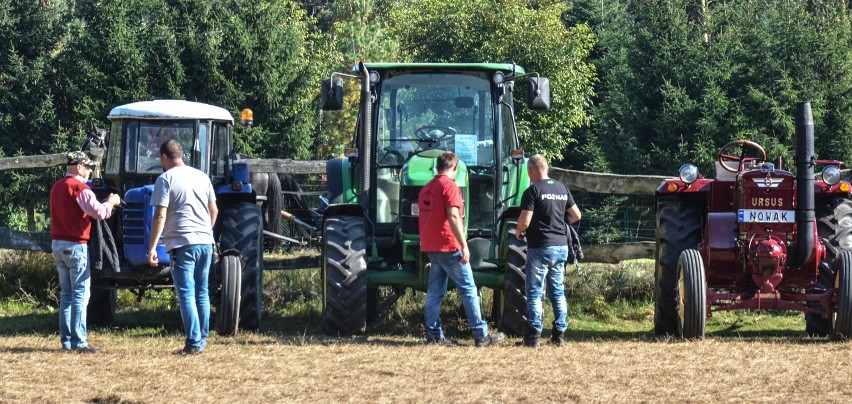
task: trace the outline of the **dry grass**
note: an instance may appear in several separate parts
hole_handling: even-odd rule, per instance
[[[561,349],[550,346],[533,349],[514,347],[511,340],[499,347],[477,349],[469,345],[447,348],[424,345],[414,338],[373,336],[347,340],[243,334],[235,338],[213,338],[204,354],[192,357],[179,357],[170,352],[182,346],[179,337],[135,337],[108,333],[94,335],[91,340],[105,351],[95,355],[60,353],[56,335],[0,337],[0,360],[4,365],[0,402],[409,402],[543,402],[648,401],[673,402],[851,402],[852,394],[848,364],[852,358],[850,343],[833,343],[820,340],[792,340],[711,338],[691,343],[650,338],[571,341]]]

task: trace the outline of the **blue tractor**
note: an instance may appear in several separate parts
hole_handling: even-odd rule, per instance
[[[226,109],[206,104],[177,100],[158,100],[133,103],[116,107],[108,115],[111,127],[101,140],[107,152],[102,165],[91,181],[92,190],[101,198],[110,193],[122,195],[124,203],[120,210],[109,219],[93,227],[91,300],[89,306],[88,319],[91,324],[109,324],[114,318],[117,289],[131,289],[141,299],[147,291],[173,287],[171,261],[162,241],[157,245],[160,265],[154,268],[146,262],[153,210],[150,202],[156,178],[162,173],[159,157],[159,147],[163,143],[174,138],[183,146],[185,163],[209,174],[216,193],[219,216],[214,226],[214,234],[220,253],[210,270],[209,289],[212,303],[215,308],[215,327],[220,335],[234,334],[239,328],[256,329],[260,325],[262,306],[262,214],[250,181],[247,163],[233,158],[233,117]]]

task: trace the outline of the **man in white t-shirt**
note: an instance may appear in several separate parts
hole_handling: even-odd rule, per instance
[[[184,348],[176,353],[184,355],[198,354],[204,350],[209,332],[210,306],[208,291],[208,279],[214,241],[212,228],[218,213],[213,186],[208,176],[199,170],[184,164],[182,146],[175,140],[169,140],[160,146],[159,157],[164,173],[157,178],[150,205],[155,208],[152,222],[151,235],[149,242],[148,261],[151,266],[158,266],[158,258],[156,247],[161,234],[172,261],[172,274],[179,303],[184,330],[187,335]]]

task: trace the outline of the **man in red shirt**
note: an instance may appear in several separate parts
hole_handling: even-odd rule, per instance
[[[436,163],[437,174],[420,192],[418,196],[419,220],[421,251],[427,253],[431,266],[427,288],[425,307],[425,324],[427,331],[427,343],[434,343],[444,345],[452,345],[456,343],[445,339],[440,318],[441,301],[447,290],[448,279],[452,279],[462,300],[471,330],[477,347],[484,347],[500,341],[505,337],[502,333],[489,334],[487,324],[481,317],[479,301],[471,267],[469,263],[470,255],[467,243],[462,215],[464,205],[460,190],[455,182],[459,161],[455,153],[447,151],[438,157]]]
[[[52,185],[50,193],[50,207],[52,250],[59,277],[61,291],[59,317],[60,341],[63,349],[89,353],[99,351],[87,343],[86,311],[90,293],[90,275],[87,244],[90,237],[91,218],[102,220],[110,217],[114,207],[121,202],[117,194],[110,194],[104,203],[99,202],[86,182],[92,172],[94,164],[84,152],[78,151],[67,154],[67,175]]]

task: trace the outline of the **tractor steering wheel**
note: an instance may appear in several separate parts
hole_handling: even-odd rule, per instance
[[[428,125],[417,128],[414,133],[415,137],[421,140],[427,140],[444,141],[449,140],[454,138],[456,131],[454,128],[447,126],[432,125]],[[436,138],[430,136],[430,132],[434,130],[440,130],[444,134]]]
[[[738,173],[744,162],[756,160],[762,161],[766,161],[766,152],[759,144],[746,140],[736,140],[728,143],[721,148],[717,155],[717,160],[725,170],[734,173]],[[752,149],[760,155],[759,158],[755,157],[746,157],[746,153],[747,149]],[[741,148],[739,156],[729,154],[735,146],[740,146]],[[733,168],[725,162],[736,162],[736,169]]]

